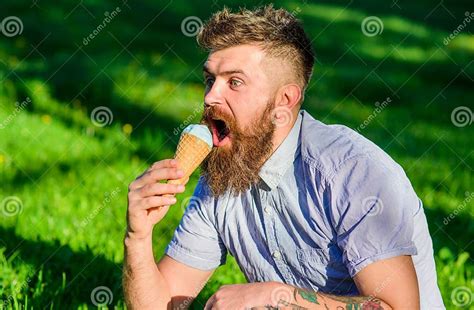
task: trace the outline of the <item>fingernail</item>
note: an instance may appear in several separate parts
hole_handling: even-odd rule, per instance
[[[183,176],[184,175],[184,171],[180,170],[178,170],[177,173],[179,176]]]
[[[177,190],[181,191],[184,190],[184,185],[178,185],[177,188]]]

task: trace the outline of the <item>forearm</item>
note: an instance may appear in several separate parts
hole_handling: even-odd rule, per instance
[[[123,283],[125,299],[129,309],[166,309],[171,307],[171,299],[167,282],[160,272],[156,264],[153,254],[151,236],[150,238],[137,241],[126,237],[124,241],[124,247],[125,251],[124,260]]]
[[[294,309],[314,309],[335,310],[344,309],[363,310],[367,309],[374,310],[382,310],[392,309],[388,304],[381,300],[370,296],[365,297],[363,296],[339,296],[326,294],[298,288],[287,284],[281,284],[281,290],[286,290],[289,294],[281,294],[288,298],[281,298],[277,301],[278,303],[276,309],[287,307]]]

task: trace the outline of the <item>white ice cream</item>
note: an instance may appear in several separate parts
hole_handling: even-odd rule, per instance
[[[207,126],[198,124],[191,124],[184,129],[182,133],[183,134],[187,133],[190,134],[194,135],[207,143],[211,149],[213,147],[212,136],[212,135]]]

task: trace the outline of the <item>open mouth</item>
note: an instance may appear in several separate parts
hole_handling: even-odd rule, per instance
[[[229,134],[230,131],[226,124],[223,120],[214,120],[214,124],[215,124],[217,130],[217,134],[220,142],[222,140]]]
[[[218,119],[211,119],[211,123],[213,138],[213,144],[216,146],[221,146],[227,143],[230,138],[230,130],[226,124],[225,121]]]

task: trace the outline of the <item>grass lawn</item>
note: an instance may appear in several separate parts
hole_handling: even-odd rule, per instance
[[[214,1],[196,2],[177,0],[128,2],[98,1],[63,1],[59,4],[8,0],[0,3],[0,21],[9,15],[21,19],[22,32],[15,35],[0,32],[0,276],[0,309],[95,309],[97,303],[109,302],[104,308],[124,309],[121,280],[127,185],[154,161],[172,157],[181,127],[200,118],[204,88],[201,70],[206,54],[198,50],[194,37],[183,34],[181,23],[188,15],[204,19],[223,6],[254,5],[252,1]],[[314,74],[303,107],[322,122],[343,124],[357,130],[380,146],[402,165],[424,204],[434,245],[439,284],[447,309],[473,308],[474,194],[473,183],[474,37],[470,31],[474,22],[464,22],[470,2],[463,0],[451,5],[423,0],[386,2],[372,1],[275,1],[276,6],[285,7],[300,18],[312,39],[317,56]],[[154,230],[154,250],[157,258],[162,255],[192,195],[197,179],[197,172],[165,218]],[[227,264],[217,270],[191,307],[200,310],[208,299],[222,284],[246,282],[234,259],[229,256]],[[380,19],[377,33],[368,33],[360,27],[369,15]]]

